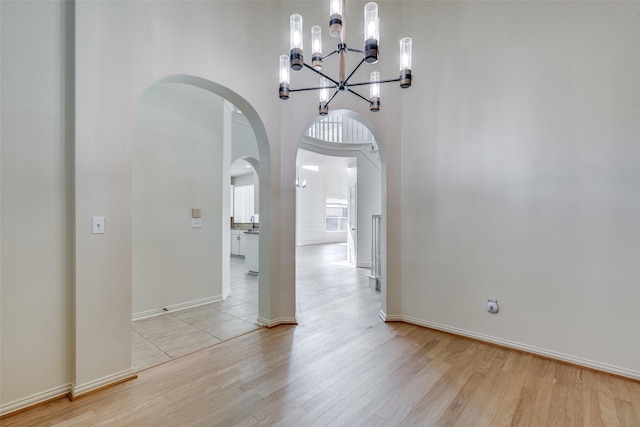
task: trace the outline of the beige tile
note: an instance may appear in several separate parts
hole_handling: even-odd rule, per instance
[[[234,288],[231,293],[230,297],[236,298],[238,299],[242,299],[245,297],[253,295],[257,295],[256,291],[240,288]]]
[[[236,284],[232,287],[233,291],[239,290],[243,290],[255,292],[258,292],[258,283],[257,278],[253,283],[245,282]]]
[[[173,312],[172,315],[177,318],[185,322],[192,324],[192,322],[206,318],[217,313],[215,310],[207,305],[203,305],[205,306],[201,306],[179,311]]]
[[[241,295],[236,295],[235,298],[244,302],[252,304],[257,307],[258,303],[258,294],[255,292],[248,292]]]
[[[144,336],[146,334],[153,331],[169,328],[173,328],[183,322],[173,316],[169,313],[161,315],[139,320],[132,322],[132,328],[137,332]]]
[[[215,302],[207,305],[209,307],[211,307],[217,310],[220,310],[235,306],[236,305],[244,304],[245,302],[231,296],[226,299],[222,301]]]
[[[155,343],[169,339],[177,339],[186,334],[199,331],[199,329],[179,319],[177,323],[173,323],[165,328],[161,329],[155,329],[151,331],[142,334],[149,342]]]
[[[257,321],[258,314],[256,313],[255,313],[244,316],[237,317],[240,319],[253,324]]]
[[[180,337],[169,337],[155,343],[157,346],[172,357],[176,357],[196,351],[221,342],[222,340],[201,331],[197,330],[178,336]]]
[[[237,317],[240,317],[258,313],[258,308],[256,304],[246,303],[227,308],[224,308],[222,311],[227,314]]]
[[[201,330],[205,330],[218,324],[226,322],[235,319],[235,317],[225,313],[221,311],[211,310],[211,312],[208,316],[197,319],[190,321],[191,325]]]
[[[248,322],[238,319],[234,319],[227,322],[221,323],[214,326],[205,330],[208,333],[221,340],[226,340],[231,338],[253,330],[261,328],[253,323]]]
[[[144,369],[164,362],[172,358],[164,352],[135,332],[132,332],[132,364],[135,369]]]

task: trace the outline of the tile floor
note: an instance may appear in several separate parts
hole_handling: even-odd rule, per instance
[[[255,323],[258,311],[258,277],[246,273],[243,258],[231,257],[230,279],[231,283],[231,294],[226,300],[132,322],[132,358],[134,368],[139,371],[157,365],[173,358],[193,352],[259,328]]]

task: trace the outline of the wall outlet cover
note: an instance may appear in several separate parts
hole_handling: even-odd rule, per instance
[[[490,313],[494,314],[498,313],[499,309],[499,307],[497,301],[493,300],[488,300],[487,305],[487,311]]]

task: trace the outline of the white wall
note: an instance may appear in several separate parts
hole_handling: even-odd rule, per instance
[[[390,314],[518,346],[640,378],[640,341],[638,337],[640,290],[640,97],[640,2],[522,2],[470,3],[412,3],[404,14],[403,26],[414,35],[415,84],[403,99],[402,178],[402,299]],[[497,298],[502,310],[495,316],[485,312],[486,299]]]
[[[232,163],[241,158],[248,157],[259,159],[258,147],[254,132],[250,124],[244,115],[235,111],[232,113],[231,130],[232,137],[231,154],[231,163]]]
[[[27,397],[36,400],[65,393],[71,380],[72,337],[73,223],[73,139],[73,117],[65,98],[73,94],[73,62],[69,63],[65,26],[70,24],[63,2],[19,2],[1,1],[0,5],[1,123],[1,195],[0,380],[0,413],[12,408],[9,403]],[[91,227],[86,220],[82,225]]]
[[[166,83],[153,86],[144,94],[136,110],[133,142],[133,318],[161,312],[164,307],[193,305],[222,298],[222,223],[228,224],[228,209],[223,216],[223,185],[228,187],[228,182],[223,176],[223,98],[202,89],[175,83]],[[191,228],[191,208],[201,208],[202,228]]]

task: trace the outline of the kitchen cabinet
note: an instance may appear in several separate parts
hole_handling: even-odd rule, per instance
[[[245,264],[246,271],[247,269],[250,274],[258,275],[259,260],[258,262],[259,250],[259,232],[245,232],[246,247]]]
[[[246,256],[246,235],[244,234],[244,230],[231,230],[231,242],[230,251],[231,255],[242,256]]]

